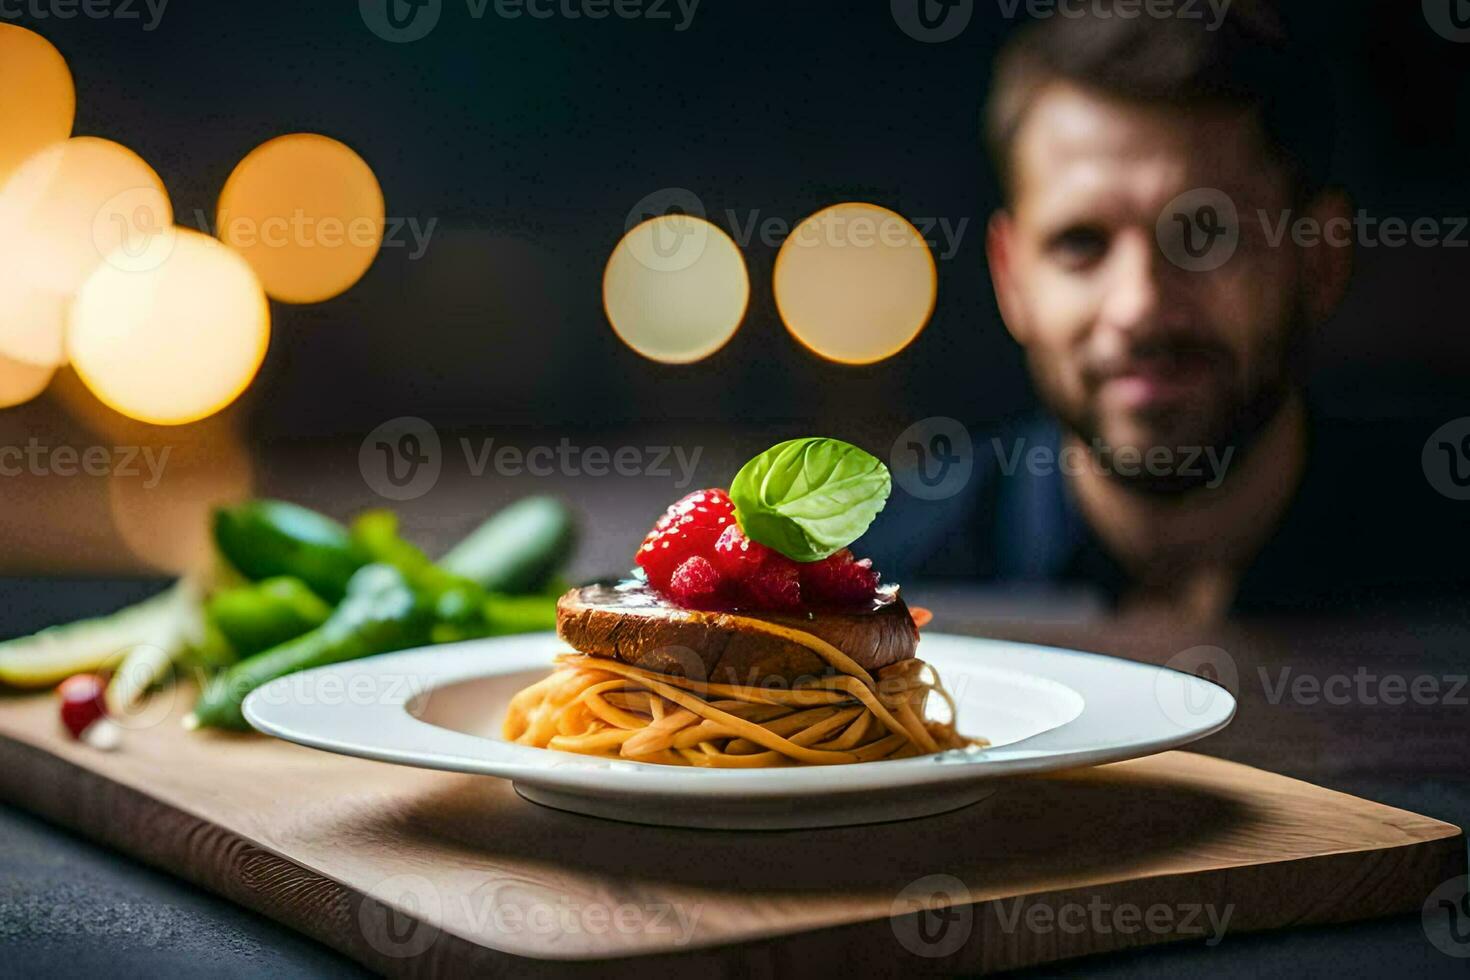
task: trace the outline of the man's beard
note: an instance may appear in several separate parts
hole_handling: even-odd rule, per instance
[[[1088,449],[1101,471],[1128,489],[1141,494],[1175,497],[1207,486],[1216,487],[1227,477],[1223,469],[1244,459],[1305,377],[1307,330],[1302,329],[1302,318],[1296,317],[1272,349],[1262,354],[1259,377],[1245,375],[1232,353],[1222,348],[1190,349],[1189,353],[1228,359],[1230,385],[1220,397],[1229,401],[1218,412],[1215,406],[1168,406],[1135,414],[1132,420],[1145,434],[1122,445],[1113,445],[1106,435],[1107,424],[1097,404],[1098,385],[1089,383],[1089,397],[1080,405],[1064,405],[1061,398],[1046,398],[1060,420]],[[1164,450],[1164,465],[1149,463],[1149,450]]]

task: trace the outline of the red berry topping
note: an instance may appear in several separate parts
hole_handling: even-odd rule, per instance
[[[60,713],[61,721],[74,738],[81,738],[84,731],[106,714],[104,695],[106,686],[102,678],[92,674],[80,674],[67,678],[57,689],[61,700]]]
[[[743,580],[753,576],[762,566],[774,560],[790,561],[771,548],[747,538],[737,524],[732,524],[721,533],[714,546],[714,560],[717,568],[724,574],[734,579]]]
[[[800,565],[802,585],[808,602],[824,602],[842,605],[855,605],[871,602],[875,595],[880,575],[874,570],[870,559],[856,560],[850,550],[842,549],[824,560]]]
[[[707,558],[713,554],[715,542],[724,530],[735,523],[734,508],[726,492],[720,489],[706,489],[689,494],[668,508],[644,540],[635,557],[636,563],[643,568],[650,583],[661,591],[669,589],[673,575],[686,559],[697,555]]]
[[[741,598],[754,609],[795,609],[801,606],[800,574],[798,564],[771,548],[746,537],[737,525],[726,529],[715,544],[714,557],[716,566],[734,585]]]
[[[686,606],[707,608],[719,604],[723,592],[724,580],[713,564],[705,557],[694,555],[684,560],[673,573],[668,590],[675,600]]]
[[[744,596],[749,599],[752,606],[757,609],[792,610],[801,608],[803,598],[798,564],[776,552],[773,557],[738,583]]]

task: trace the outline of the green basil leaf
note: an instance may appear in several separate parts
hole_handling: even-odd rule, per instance
[[[879,459],[851,444],[828,438],[803,438],[783,442],[751,460],[736,475],[729,490],[738,522],[746,536],[802,563],[821,560],[853,543],[865,532],[890,495],[891,483],[889,471]]]

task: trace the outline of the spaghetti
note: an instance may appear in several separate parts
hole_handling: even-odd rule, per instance
[[[818,654],[834,671],[833,675],[806,679],[783,689],[707,682],[650,671],[613,659],[576,654],[560,655],[554,673],[513,697],[504,726],[504,738],[519,744],[641,762],[720,768],[845,764],[904,758],[985,743],[960,736],[954,727],[955,705],[930,666],[911,658],[870,674],[835,646],[810,633],[747,617],[734,617],[745,625],[802,645]],[[936,694],[948,705],[948,722],[926,719],[929,696]]]

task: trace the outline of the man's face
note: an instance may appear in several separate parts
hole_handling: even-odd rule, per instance
[[[1008,327],[1024,347],[1040,393],[1058,417],[1088,444],[1098,440],[1104,454],[1167,447],[1179,464],[1189,449],[1243,444],[1274,414],[1292,385],[1293,353],[1301,326],[1300,261],[1289,240],[1271,248],[1258,212],[1268,212],[1273,227],[1288,206],[1287,182],[1268,161],[1253,121],[1224,111],[1149,107],[1114,100],[1059,83],[1045,90],[1032,106],[1015,140],[1013,205],[992,225],[992,271]],[[1212,271],[1188,271],[1167,258],[1156,229],[1167,206],[1182,193],[1202,188],[1220,190],[1233,201],[1239,215],[1239,244],[1232,258]],[[1187,476],[1139,482],[1146,489],[1174,490],[1190,486]]]

